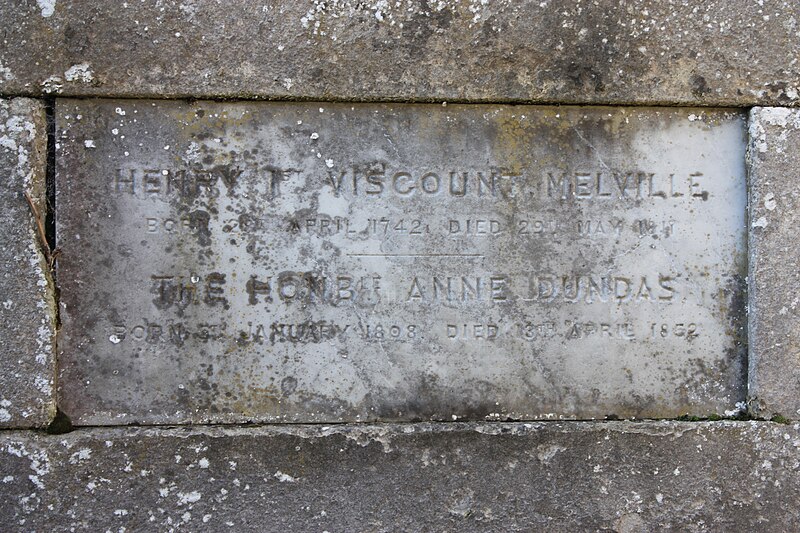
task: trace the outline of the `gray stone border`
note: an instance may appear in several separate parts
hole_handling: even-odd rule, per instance
[[[796,251],[797,229],[800,219],[800,111],[784,108],[753,108],[750,114],[750,134],[748,151],[750,220],[749,225],[749,384],[750,410],[754,416],[763,418],[782,417],[797,419],[800,415],[800,311],[800,293],[800,254]]]
[[[42,102],[25,98],[0,99],[0,230],[0,346],[0,428],[45,427],[55,414],[55,303],[49,263],[49,249],[45,243],[44,226],[47,209],[46,192],[46,124],[45,109]]]
[[[255,4],[246,0],[218,2],[84,2],[74,0],[5,2],[0,7],[0,95],[43,95],[170,98],[234,98],[360,101],[433,101],[712,106],[800,105],[800,69],[789,60],[800,56],[800,3],[776,0],[696,2],[630,1],[603,0],[586,5],[577,2],[526,0],[412,2],[340,0],[336,2],[284,1]]]
[[[26,432],[0,432],[0,519],[8,531],[55,530],[152,530],[321,531],[528,531],[541,529],[639,531],[666,530],[786,531],[798,529],[800,425],[726,421],[710,423],[651,422],[500,424],[433,424],[350,426],[308,426],[257,428],[89,429],[55,437]]]

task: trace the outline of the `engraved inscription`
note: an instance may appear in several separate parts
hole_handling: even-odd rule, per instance
[[[61,358],[64,407],[78,423],[291,421],[304,422],[442,419],[665,417],[730,411],[744,396],[743,280],[745,249],[744,118],[739,111],[626,108],[378,105],[360,104],[62,101],[58,105],[59,278],[64,303]],[[106,137],[111,129],[126,130],[125,136]],[[91,317],[80,310],[100,307]]]

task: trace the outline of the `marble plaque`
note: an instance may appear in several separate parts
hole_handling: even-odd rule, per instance
[[[294,422],[661,417],[736,413],[745,397],[744,277],[746,272],[745,113],[727,109],[296,103],[240,103],[127,100],[59,100],[56,107],[58,276],[62,324],[59,341],[60,405],[76,424]]]

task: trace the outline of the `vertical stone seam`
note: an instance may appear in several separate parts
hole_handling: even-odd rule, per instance
[[[47,433],[58,434],[65,433],[72,430],[71,420],[59,409],[59,386],[58,343],[61,326],[60,309],[60,291],[57,280],[57,258],[60,251],[57,246],[56,235],[56,141],[55,98],[49,98],[45,100],[46,126],[46,153],[45,196],[46,210],[43,214],[45,234],[42,244],[44,256],[48,259],[48,277],[52,307],[53,341],[53,379],[54,393],[53,410],[47,429]]]
[[[757,259],[757,238],[753,233],[750,220],[752,214],[754,190],[756,175],[754,171],[755,160],[753,143],[757,136],[757,122],[756,115],[760,112],[761,107],[753,107],[748,111],[747,136],[747,144],[745,154],[745,169],[747,193],[746,212],[745,218],[747,241],[747,273],[746,284],[747,294],[746,319],[747,347],[746,398],[748,414],[755,417],[758,413],[757,400],[753,393],[757,388],[755,382],[755,365],[756,357],[754,340],[757,334],[753,318],[754,311],[756,307],[756,286],[754,282],[754,276]]]

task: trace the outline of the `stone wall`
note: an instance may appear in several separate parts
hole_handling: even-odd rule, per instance
[[[800,529],[800,347],[798,255],[791,236],[797,216],[800,139],[800,5],[794,2],[558,1],[387,1],[219,2],[213,0],[98,2],[16,0],[0,5],[0,265],[0,516],[5,529],[17,531],[63,530],[470,531],[588,530],[791,531]],[[241,104],[196,100],[248,100],[243,106],[268,114],[280,106],[267,100],[313,102],[313,107],[397,103],[427,104],[408,116],[435,119],[434,107],[461,102],[465,115],[475,109],[542,112],[537,105],[603,105],[608,116],[657,116],[663,130],[667,114],[708,122],[707,135],[731,116],[746,121],[746,286],[706,285],[727,325],[690,359],[701,370],[685,377],[686,389],[634,381],[623,400],[554,403],[554,413],[489,410],[496,387],[462,389],[476,405],[462,411],[431,408],[422,388],[413,412],[389,410],[370,416],[305,399],[300,416],[281,419],[280,401],[253,408],[232,400],[194,402],[171,390],[161,395],[160,368],[144,377],[135,361],[105,356],[122,338],[92,333],[106,310],[116,305],[135,262],[114,281],[105,254],[124,257],[130,208],[103,199],[98,187],[109,152],[97,138],[81,132],[104,131],[110,140],[124,134],[100,112],[120,115],[138,106],[192,122],[180,114],[203,107],[225,111]],[[125,142],[138,147],[157,139],[171,126],[155,120]],[[580,125],[572,125],[588,159],[604,147],[582,137]],[[714,283],[745,267],[724,261]],[[173,359],[207,356],[177,349]],[[733,364],[718,372],[720,360]]]

